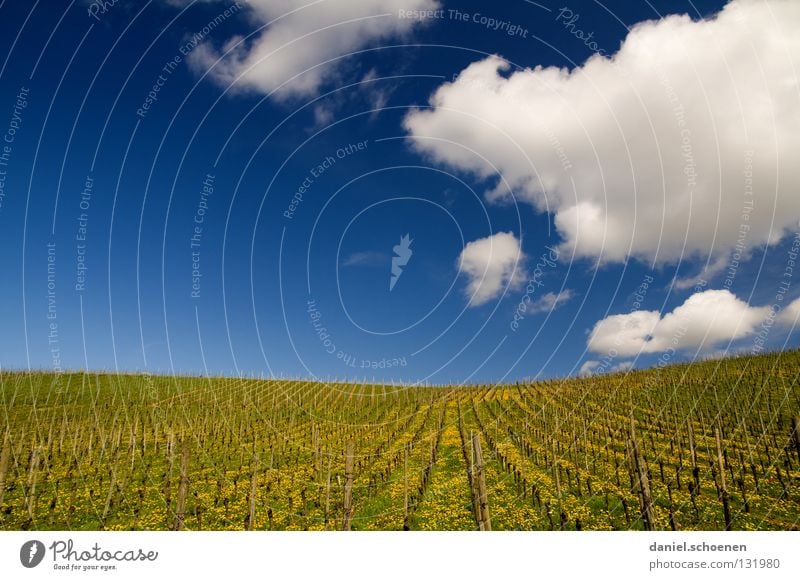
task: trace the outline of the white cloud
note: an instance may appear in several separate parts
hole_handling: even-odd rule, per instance
[[[548,312],[561,306],[573,298],[575,294],[571,289],[565,289],[557,294],[552,292],[547,293],[543,295],[537,300],[531,303],[531,305],[527,307],[527,311],[533,314]]]
[[[708,281],[724,270],[729,267],[729,259],[725,256],[720,256],[705,265],[699,273],[692,276],[687,276],[675,279],[673,287],[678,290],[682,290],[694,287],[698,288],[706,285]],[[743,256],[742,259],[746,259],[750,256]]]
[[[436,8],[436,0],[326,0],[313,2],[309,0],[251,0],[248,4],[253,22],[263,29],[256,36],[246,40],[238,36],[231,37],[218,49],[207,43],[198,46],[190,55],[190,63],[199,71],[211,70],[211,76],[224,85],[234,84],[238,87],[268,93],[290,80],[276,95],[280,97],[315,94],[321,84],[336,74],[338,61],[326,62],[370,45],[375,42],[407,34],[424,20],[398,17],[399,10],[428,10]]]
[[[636,311],[628,314],[612,315],[596,323],[590,334],[587,347],[594,352],[607,353],[617,353],[622,356],[631,356],[641,352],[651,352],[646,349],[648,340],[660,320],[660,314],[656,311]]]
[[[757,352],[752,346],[736,347],[728,347],[718,350],[710,351],[706,353],[700,353],[696,358],[696,360],[708,361],[709,360],[718,360],[737,357],[740,356],[751,356]]]
[[[390,87],[376,83],[375,81],[380,78],[377,72],[373,67],[361,80],[360,89],[364,94],[368,103],[373,110],[371,117],[375,118],[388,103],[393,91]]]
[[[794,158],[800,149],[799,69],[800,51],[800,3],[795,0],[733,0],[715,17],[698,21],[676,15],[635,25],[613,58],[595,55],[573,70],[539,67],[511,72],[511,66],[496,55],[471,64],[451,83],[444,83],[429,100],[432,108],[412,111],[404,120],[417,148],[435,160],[489,178],[492,168],[468,149],[473,149],[493,163],[511,186],[516,197],[552,213],[565,250],[607,261],[623,261],[629,256],[673,262],[686,255],[721,257],[735,249],[745,255],[750,247],[779,241],[800,220],[800,169]],[[509,197],[502,181],[486,195],[491,201]]]
[[[615,354],[614,356],[632,356],[642,353],[664,352],[670,349],[681,350],[691,349],[704,350],[712,348],[719,344],[753,335],[770,313],[770,307],[752,307],[726,290],[708,290],[693,294],[684,303],[662,317],[658,311],[636,311],[628,314],[612,315],[596,323],[589,336],[588,347],[590,351]]]
[[[589,360],[584,362],[579,370],[578,375],[584,377],[592,376],[600,365],[600,362],[595,360]]]
[[[800,326],[800,298],[797,298],[781,311],[778,317],[778,322],[789,326],[796,327]]]
[[[627,372],[633,368],[633,362],[629,361],[624,361],[626,362],[621,362],[611,368],[609,372]]]
[[[341,262],[342,267],[356,267],[361,266],[370,267],[390,264],[390,260],[389,256],[383,253],[375,251],[362,251],[353,253]]]
[[[471,306],[479,306],[499,296],[506,288],[517,289],[524,283],[524,273],[522,269],[526,258],[520,247],[520,242],[512,232],[499,232],[499,233],[467,243],[460,254],[458,261],[459,270],[468,276],[468,282],[465,292]]]
[[[606,362],[602,362],[595,360],[587,360],[581,367],[578,372],[578,376],[583,377],[587,377],[606,373],[625,372],[633,368],[633,361],[624,361],[612,366],[608,365]]]
[[[330,124],[334,120],[335,114],[333,108],[326,106],[323,104],[316,104],[313,109],[315,127],[321,127]]]

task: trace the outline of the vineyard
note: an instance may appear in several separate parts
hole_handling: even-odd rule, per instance
[[[718,360],[608,376],[495,386],[435,387],[112,374],[0,373],[0,529],[139,530],[639,530],[784,530],[800,528],[800,352],[793,352]]]

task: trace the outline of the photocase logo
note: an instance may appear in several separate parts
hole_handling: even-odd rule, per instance
[[[399,243],[392,248],[395,254],[392,258],[391,274],[389,286],[389,290],[392,291],[403,271],[403,267],[407,265],[413,253],[409,246],[414,241],[410,239],[409,234],[402,236]]]
[[[45,547],[43,543],[37,540],[30,540],[23,544],[20,550],[20,560],[22,565],[27,568],[33,568],[39,565],[45,556]]]

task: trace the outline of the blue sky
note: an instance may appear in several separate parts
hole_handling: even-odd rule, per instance
[[[717,17],[725,2],[639,2],[610,9],[597,2],[475,2],[368,0],[357,2],[152,2],[0,4],[3,64],[0,73],[0,154],[0,244],[4,263],[0,297],[0,364],[4,368],[148,370],[154,372],[281,375],[435,382],[489,382],[603,372],[738,352],[796,347],[800,284],[792,279],[800,214],[799,175],[791,156],[800,129],[796,69],[800,54],[790,32],[799,12],[790,2],[734,2]]]

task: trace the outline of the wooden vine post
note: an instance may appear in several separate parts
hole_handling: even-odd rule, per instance
[[[691,418],[687,419],[688,429],[688,434],[692,467],[692,475],[694,480],[693,491],[693,495],[700,495],[701,491],[700,485],[699,470],[697,463],[697,454],[695,445],[693,428]]]
[[[792,418],[791,423],[793,439],[794,444],[798,460],[800,463],[800,416],[796,416]]]
[[[353,471],[354,467],[354,445],[351,440],[346,447],[345,467],[344,507],[343,522],[343,530],[351,530],[352,510],[353,512],[352,503]]]
[[[2,508],[5,488],[11,449],[10,448],[10,444],[8,431],[5,432],[2,450],[0,453],[0,508]]]
[[[720,500],[723,506],[723,511],[725,523],[725,530],[728,531],[732,529],[732,524],[726,480],[722,447],[719,429],[715,426],[714,430],[716,445],[718,469],[720,480]]]
[[[480,437],[477,433],[473,435],[472,444],[475,456],[474,473],[474,480],[476,481],[479,517],[478,524],[481,531],[491,531],[491,520],[489,510],[485,476],[485,468],[480,441]]]
[[[330,500],[331,476],[331,466],[332,458],[329,453],[328,460],[327,470],[326,487],[325,508],[324,517],[324,521],[326,530],[329,522]]]
[[[33,447],[30,461],[26,497],[26,505],[30,524],[34,521],[35,514],[36,494],[36,488],[38,476],[38,470],[40,459],[40,450],[37,444]]]
[[[404,487],[404,511],[403,530],[410,530],[409,511],[409,501],[408,478],[408,447],[404,445],[404,465],[403,469]]]
[[[478,497],[477,480],[475,474],[475,451],[472,442],[474,435],[472,431],[469,432],[469,456],[465,458],[468,463],[467,469],[468,477],[468,481],[470,486],[472,501],[473,515],[480,528],[481,519],[480,512],[480,507]],[[465,441],[464,446],[468,445]]]
[[[257,454],[254,459],[253,471],[252,471],[250,491],[248,495],[248,515],[246,523],[246,530],[251,531],[254,529],[255,521],[256,501],[258,476],[260,462],[260,458]]]
[[[188,472],[190,449],[189,438],[183,437],[181,444],[181,454],[180,477],[178,492],[177,503],[173,528],[174,530],[179,531],[184,529],[185,519],[185,513],[186,501],[188,494],[189,481]]]
[[[654,522],[653,505],[646,465],[641,457],[635,432],[635,424],[632,412],[630,418],[630,446],[634,469],[634,473],[637,479],[642,519],[645,530],[650,531],[654,529]]]

